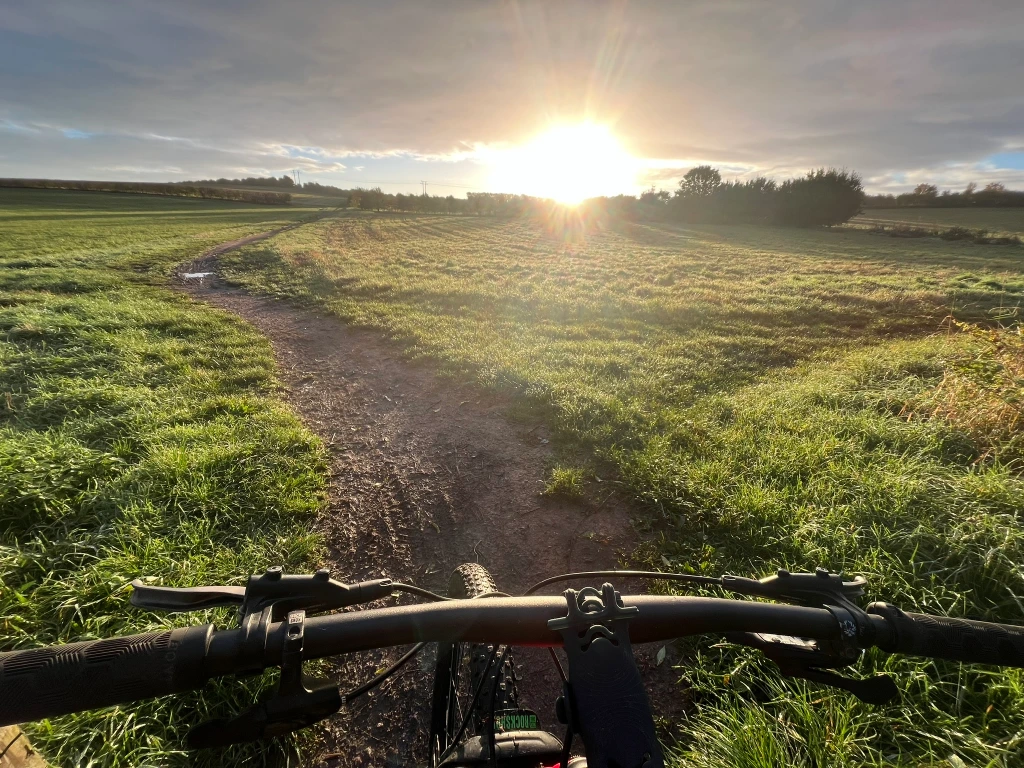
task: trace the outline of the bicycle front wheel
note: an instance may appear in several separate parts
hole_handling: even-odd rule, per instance
[[[498,647],[488,644],[439,644],[433,694],[430,737],[431,766],[436,766],[441,756],[456,744],[476,735],[483,735],[491,713],[519,709],[513,654],[504,646]],[[468,562],[454,570],[449,581],[448,597],[472,600],[498,591],[493,579],[484,566]]]

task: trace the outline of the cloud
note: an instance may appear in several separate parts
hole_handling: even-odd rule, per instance
[[[326,0],[298,4],[254,0],[217,2],[141,0],[128,6],[117,0],[7,0],[0,21],[0,151],[24,168],[68,169],[60,175],[87,175],[119,168],[178,168],[185,174],[209,176],[239,168],[288,169],[335,176],[397,160],[470,166],[486,149],[522,142],[552,121],[592,119],[611,124],[633,153],[648,160],[649,178],[669,181],[692,164],[706,162],[748,173],[796,174],[821,164],[857,168],[867,179],[905,177],[954,180],[981,162],[1024,145],[1024,91],[1018,83],[1024,59],[1024,15],[1019,0],[977,0],[973,2],[813,0],[769,3],[747,0],[680,3],[644,2],[397,2],[353,5]],[[91,138],[70,141],[58,132],[11,127],[65,126]],[[118,146],[135,159],[118,162]]]
[[[20,124],[8,119],[0,120],[0,131],[4,131],[16,133],[37,133],[39,129],[32,126]]]

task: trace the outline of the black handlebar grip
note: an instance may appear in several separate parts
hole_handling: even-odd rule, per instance
[[[890,637],[876,639],[876,645],[886,651],[971,663],[978,663],[1012,667],[1024,667],[1024,627],[969,620],[909,613],[887,603],[871,603],[866,612],[884,617],[890,629]]]
[[[31,721],[195,689],[205,683],[204,661],[214,625],[206,625],[48,647],[0,653],[0,726]]]

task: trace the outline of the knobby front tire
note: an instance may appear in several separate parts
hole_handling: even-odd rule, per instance
[[[493,644],[439,643],[433,692],[430,738],[431,765],[436,766],[438,757],[451,747],[465,718],[471,718],[459,741],[485,733],[486,723],[492,709],[491,691],[495,689],[494,712],[519,709],[513,654],[502,647],[498,647],[495,660],[488,672],[488,662],[495,649]],[[497,592],[498,588],[485,567],[475,563],[468,563],[458,567],[451,575],[447,596],[459,599],[471,599]],[[482,681],[483,689],[472,712],[467,711]],[[499,669],[498,662],[503,656],[504,660]]]

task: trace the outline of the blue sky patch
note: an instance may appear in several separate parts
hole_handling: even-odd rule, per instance
[[[1024,151],[1018,152],[1005,152],[992,155],[985,159],[984,163],[994,168],[1020,170],[1024,170]]]

